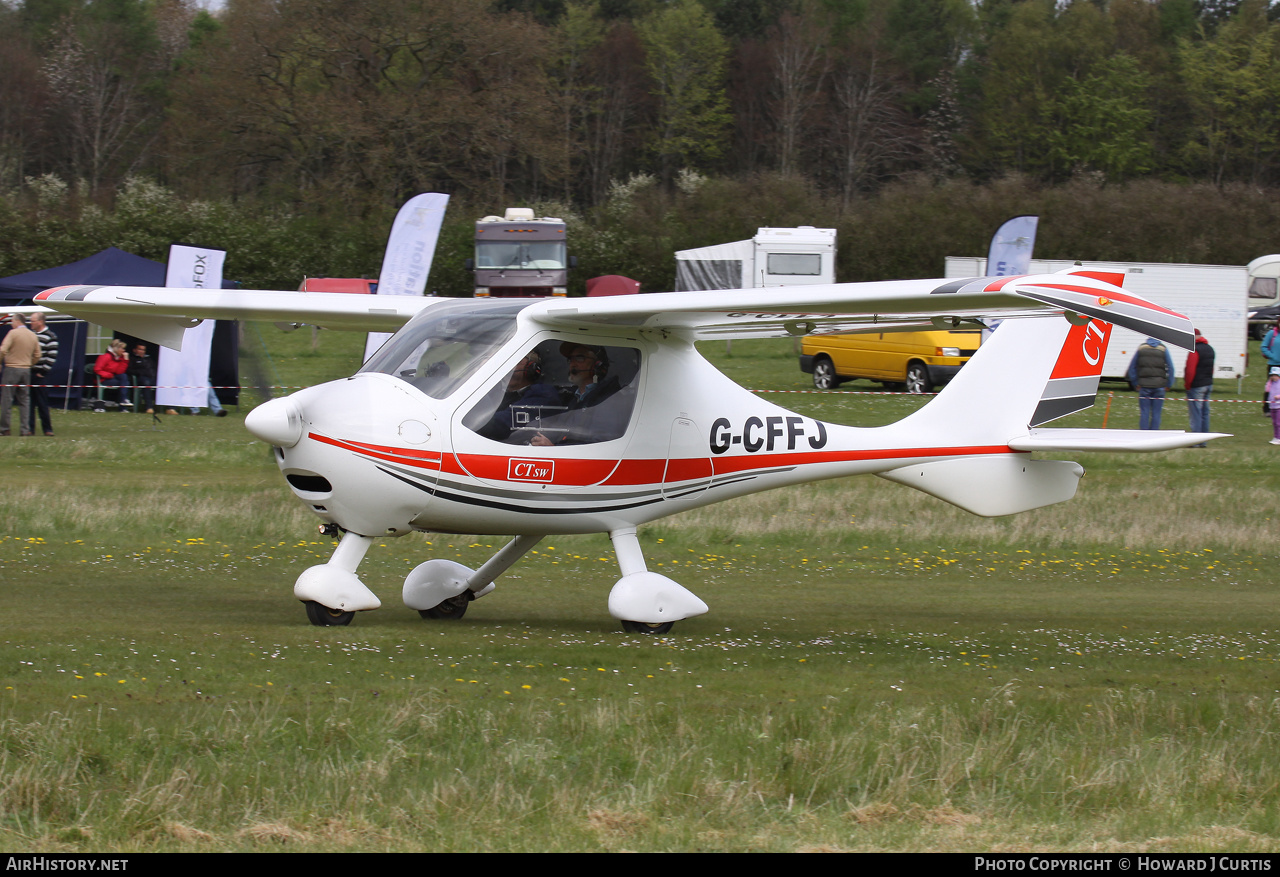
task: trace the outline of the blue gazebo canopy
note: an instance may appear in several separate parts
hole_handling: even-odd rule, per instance
[[[45,289],[60,286],[78,284],[161,287],[165,285],[166,265],[127,252],[114,247],[110,247],[84,259],[66,265],[0,278],[0,304],[9,305],[30,304],[34,296]]]

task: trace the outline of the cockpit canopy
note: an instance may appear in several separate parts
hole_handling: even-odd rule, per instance
[[[384,345],[359,371],[389,374],[406,381],[432,398],[444,399],[460,386],[515,334],[517,313],[534,302],[529,301],[457,299],[434,304],[415,317]]]

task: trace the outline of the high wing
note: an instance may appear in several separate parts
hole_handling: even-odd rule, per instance
[[[948,328],[964,321],[1065,311],[1110,322],[1188,349],[1194,345],[1193,325],[1187,318],[1125,291],[1113,282],[1121,277],[1076,269],[1057,274],[946,280],[907,280],[742,290],[719,290],[538,301],[525,310],[527,316],[553,328],[615,328],[660,330],[695,340],[741,337],[781,337],[820,333],[875,331],[912,328],[930,324]],[[183,330],[202,318],[240,319],[306,323],[328,328],[391,332],[440,299],[295,292],[76,286],[46,290],[35,297],[37,303],[178,349]]]
[[[333,329],[394,332],[422,309],[442,299],[431,297],[403,296],[378,296],[362,294],[245,290],[207,290],[159,287],[66,286],[50,289],[36,295],[34,301],[49,308],[180,350],[184,331],[202,319],[254,320],[287,323],[303,323]]]
[[[961,322],[1065,311],[1113,323],[1190,350],[1195,344],[1190,319],[1123,290],[1116,284],[1123,276],[1076,269],[1058,274],[943,280],[916,280],[768,288],[764,289],[702,291],[548,301],[527,312],[542,323],[560,328],[617,326],[664,330],[696,339],[892,331],[930,326],[950,329]]]

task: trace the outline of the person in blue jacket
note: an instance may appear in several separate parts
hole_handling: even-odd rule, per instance
[[[1140,429],[1159,430],[1163,406],[1167,390],[1173,386],[1176,376],[1172,358],[1167,348],[1156,338],[1150,336],[1139,348],[1132,359],[1127,372],[1128,382],[1139,392]]]
[[[1280,320],[1264,335],[1261,347],[1261,352],[1268,362],[1268,368],[1280,367]]]

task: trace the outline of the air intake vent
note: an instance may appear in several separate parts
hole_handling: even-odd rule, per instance
[[[314,493],[331,493],[333,488],[331,484],[324,476],[292,473],[285,477],[293,488],[301,492]]]

